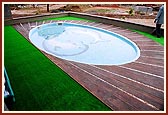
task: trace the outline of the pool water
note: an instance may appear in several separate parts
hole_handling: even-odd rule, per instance
[[[38,48],[41,50],[58,58],[64,59],[66,60],[73,61],[86,64],[101,65],[119,65],[129,63],[134,61],[138,59],[140,55],[140,51],[136,44],[123,36],[103,29],[78,24],[57,22],[54,23],[44,24],[34,28],[30,30],[29,37],[30,41]]]

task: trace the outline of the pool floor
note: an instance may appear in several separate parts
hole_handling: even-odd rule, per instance
[[[115,32],[124,36],[136,43],[140,49],[141,54],[138,60],[134,62],[122,65],[109,66],[107,65],[96,65],[83,64],[75,62],[68,61],[61,59],[55,57],[44,52],[41,52],[63,70],[82,86],[108,106],[113,110],[118,111],[164,111],[164,79],[164,47],[157,43],[135,32],[125,29],[111,25],[107,25],[102,23],[99,23],[76,20],[65,20],[65,22],[81,24],[88,25],[105,29],[110,31]],[[29,41],[28,37],[30,29],[41,24],[47,23],[56,22],[56,20],[36,22],[30,23],[21,23],[13,26]]]

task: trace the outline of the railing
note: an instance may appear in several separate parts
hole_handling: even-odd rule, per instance
[[[15,99],[13,91],[11,86],[10,81],[8,77],[8,75],[6,70],[4,67],[4,80],[5,78],[4,87],[4,99],[9,102],[10,101],[15,102]]]

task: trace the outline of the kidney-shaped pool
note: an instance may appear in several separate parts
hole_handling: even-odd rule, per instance
[[[136,44],[125,37],[115,33],[102,29],[90,26],[87,26],[78,24],[58,22],[53,22],[55,23],[44,24],[36,27],[30,30],[29,34],[29,38],[32,43],[38,48],[43,51],[47,53],[62,59],[73,61],[81,63],[97,65],[119,65],[129,63],[134,61],[138,59],[140,55],[140,51]]]

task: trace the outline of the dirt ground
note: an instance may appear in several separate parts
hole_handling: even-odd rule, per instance
[[[11,10],[12,14],[14,18],[24,16],[36,15],[41,14],[39,15],[46,14],[51,14],[47,12],[47,8],[46,5],[38,5],[38,6],[34,8],[34,7],[30,5],[29,8],[24,8],[26,7],[22,8],[18,9],[19,10],[15,9]],[[112,13],[115,14],[124,14],[129,11],[129,7],[88,7],[90,8],[86,8],[82,9],[82,12],[87,13],[90,11],[90,12],[96,9],[97,10],[103,10],[101,9],[105,10],[104,9],[108,10],[111,9],[116,10]],[[121,18],[119,19],[131,22],[134,22],[140,24],[146,25],[155,26],[155,23],[152,21],[154,21],[154,17],[153,19],[149,18],[151,19],[147,19],[131,18],[127,18],[121,19]],[[62,4],[52,5],[50,3],[50,11],[58,9],[62,7],[66,6],[66,4]]]

